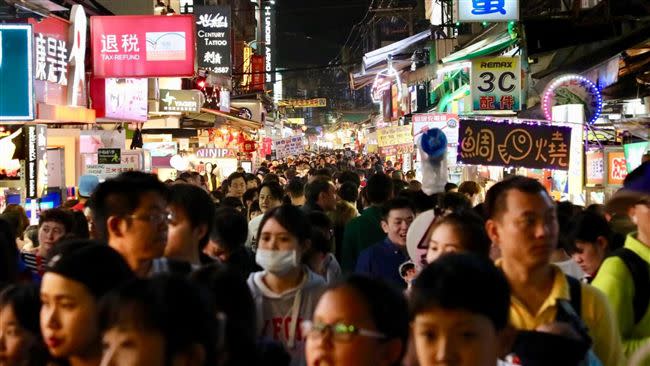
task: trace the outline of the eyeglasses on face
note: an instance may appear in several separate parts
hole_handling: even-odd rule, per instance
[[[314,339],[321,339],[327,332],[331,335],[333,340],[337,342],[349,342],[355,336],[360,336],[378,339],[386,339],[387,337],[383,334],[378,332],[357,327],[353,325],[346,324],[341,322],[333,324],[316,323],[309,321],[305,321],[301,323],[302,332],[308,337]]]
[[[171,211],[163,211],[165,212],[154,213],[146,215],[126,215],[126,217],[137,220],[146,221],[153,224],[164,224],[162,223],[168,224],[176,219],[175,214]]]

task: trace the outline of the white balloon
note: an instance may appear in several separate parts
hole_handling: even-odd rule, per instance
[[[171,167],[179,171],[183,171],[188,169],[189,165],[189,163],[186,159],[179,155],[175,155],[171,157],[170,162]]]

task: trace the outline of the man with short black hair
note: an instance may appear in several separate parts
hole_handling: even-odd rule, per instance
[[[605,366],[617,366],[623,364],[623,356],[618,327],[612,311],[604,295],[593,287],[565,275],[560,269],[551,263],[551,255],[558,242],[559,230],[555,203],[542,185],[535,179],[515,176],[494,185],[487,194],[485,208],[489,218],[486,223],[486,231],[493,243],[500,249],[502,256],[496,263],[504,273],[512,290],[510,312],[510,323],[519,330],[532,331],[559,323],[563,325],[575,323],[566,319],[575,319],[574,313],[583,320],[593,341],[593,350]],[[582,327],[572,327],[577,334],[582,334]],[[565,310],[568,306],[572,311]]]
[[[247,185],[244,173],[234,172],[229,176],[227,180],[228,184],[228,190],[227,197],[235,197],[241,200],[246,190]]]
[[[291,201],[291,204],[295,206],[300,206],[304,205],[306,200],[305,197],[305,186],[301,178],[296,178],[288,182],[286,189],[286,191]]]
[[[333,183],[328,179],[320,177],[305,186],[305,192],[306,202],[301,209],[307,213],[314,211],[319,211],[324,212],[335,211],[337,199],[336,193],[336,189]]]
[[[399,267],[410,259],[406,249],[406,236],[409,228],[415,217],[415,213],[411,204],[407,199],[401,198],[397,198],[387,202],[382,209],[382,219],[381,223],[383,231],[388,235],[384,240],[368,248],[361,252],[357,260],[355,273],[364,273],[377,278],[381,278],[401,288],[406,288],[406,282],[401,278]]]
[[[383,174],[375,174],[369,178],[365,190],[367,199],[370,206],[363,211],[360,216],[353,219],[347,224],[344,233],[342,245],[342,267],[344,271],[349,272],[354,271],[359,253],[371,245],[384,239],[386,235],[382,228],[381,220],[381,206],[393,197],[393,183],[391,178]]]
[[[168,239],[164,254],[166,259],[184,262],[196,267],[201,265],[200,254],[208,241],[211,230],[214,223],[215,207],[206,191],[198,187],[187,184],[177,184],[170,188],[168,208],[173,215],[168,227]]]
[[[116,177],[100,183],[90,199],[98,239],[105,241],[122,255],[133,271],[140,277],[146,277],[150,275],[154,259],[161,257],[164,253],[168,235],[168,225],[172,218],[172,214],[167,209],[169,190],[155,175],[134,171],[123,173]]]

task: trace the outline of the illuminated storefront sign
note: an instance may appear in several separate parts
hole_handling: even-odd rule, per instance
[[[152,77],[175,76],[192,76],[194,72],[195,45],[194,16],[190,15],[178,15],[170,17],[131,15],[127,16],[91,16],[91,28],[93,59],[93,67],[96,77],[100,78],[109,77]]]
[[[544,92],[542,102],[542,106],[545,116],[549,120],[553,120],[553,107],[558,105],[579,104],[584,106],[585,119],[589,124],[593,124],[600,116],[602,112],[603,100],[602,95],[598,87],[588,79],[579,75],[570,74],[562,76],[551,82]]]
[[[519,20],[519,0],[459,0],[454,2],[458,7],[458,20],[462,22],[482,22],[484,21],[493,22],[515,20]]]
[[[197,37],[197,60],[199,68],[203,68],[208,70],[215,74],[224,75],[230,75],[232,63],[231,58],[231,11],[230,6],[196,6],[194,11],[196,23]]]
[[[0,120],[17,121],[34,120],[34,112],[32,55],[33,47],[32,25],[0,24]]]
[[[263,8],[262,17],[264,48],[263,46],[265,61],[265,67],[266,77],[265,79],[266,83],[271,83],[275,82],[275,42],[276,38],[275,31],[275,16],[276,16],[273,2],[267,2]]]

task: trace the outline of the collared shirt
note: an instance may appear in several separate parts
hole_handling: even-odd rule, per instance
[[[635,325],[634,320],[633,302],[634,294],[634,282],[632,276],[621,258],[617,257],[609,257],[602,264],[592,284],[603,292],[608,299],[617,318],[623,342],[624,351],[627,356],[631,355],[642,346],[650,342],[650,318],[648,309],[639,323]],[[639,241],[634,233],[627,236],[624,247],[634,252],[647,263],[650,270],[650,248]]]
[[[624,365],[624,359],[618,327],[612,310],[605,296],[595,288],[583,283],[581,287],[582,306],[581,317],[589,329],[590,336],[593,340],[593,350],[598,357],[605,366],[615,366]],[[554,275],[553,285],[548,296],[536,314],[532,314],[524,304],[513,293],[511,297],[510,316],[510,322],[515,328],[525,330],[533,330],[542,325],[552,323],[556,321],[558,299],[570,300],[569,284],[564,273],[558,267],[553,265]],[[497,266],[501,267],[501,261],[497,261]]]
[[[406,288],[406,283],[400,275],[399,268],[403,263],[407,262],[409,258],[404,247],[395,244],[387,238],[380,242],[370,247],[361,252],[357,261],[355,273],[364,273],[377,278],[381,278],[402,288]]]

